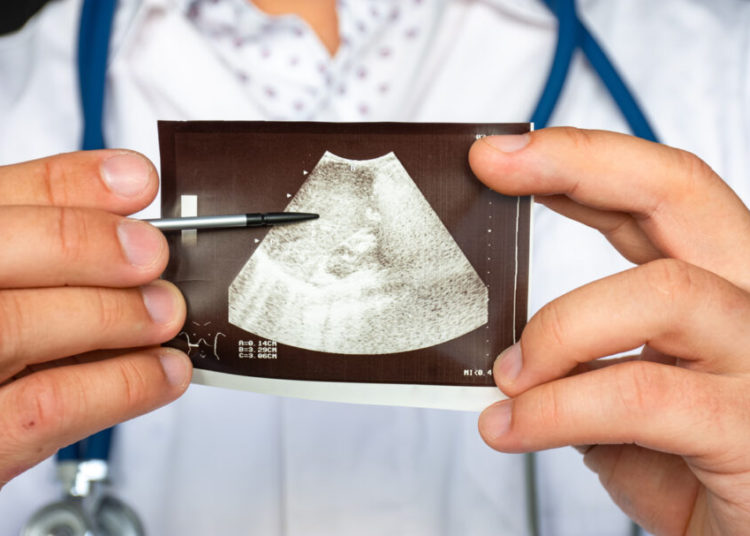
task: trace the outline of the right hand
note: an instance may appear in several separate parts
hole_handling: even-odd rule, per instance
[[[185,302],[175,286],[157,279],[168,261],[168,248],[165,238],[154,226],[122,217],[146,207],[158,191],[158,177],[152,164],[139,154],[119,149],[64,154],[34,161],[0,167],[0,387],[0,486],[61,448],[102,429],[164,405],[183,394],[193,373],[189,359],[182,352],[156,346],[176,336],[185,319]]]
[[[571,445],[583,447],[585,464],[596,472],[615,502],[632,518],[653,534],[750,535],[750,352],[750,210],[709,166],[690,153],[616,133],[551,127],[518,137],[485,137],[475,143],[469,155],[473,171],[490,187],[508,195],[534,195],[550,208],[601,231],[624,256],[640,266],[591,283],[550,302],[529,320],[518,342],[497,361],[492,378],[510,399],[494,404],[480,416],[479,429],[489,445],[503,452],[525,452]],[[599,359],[642,347],[640,355],[622,359]]]

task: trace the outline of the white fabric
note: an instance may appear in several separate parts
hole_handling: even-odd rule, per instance
[[[117,492],[140,512],[151,535],[253,534],[308,535],[389,534],[430,535],[527,535],[522,457],[492,452],[477,436],[475,414],[299,401],[193,385],[179,402],[119,427],[113,459]],[[539,0],[423,0],[425,26],[418,43],[387,59],[399,65],[381,69],[381,47],[393,44],[398,25],[387,25],[351,58],[352,66],[335,72],[338,84],[315,86],[329,94],[299,114],[304,119],[361,121],[361,103],[367,92],[334,93],[339,84],[357,83],[357,65],[383,77],[389,88],[367,103],[371,120],[496,122],[527,120],[543,84],[554,47],[556,24]],[[748,174],[748,36],[750,3],[740,0],[583,0],[579,10],[630,81],[664,142],[696,152],[718,171],[747,202],[750,198]],[[174,0],[124,0],[117,21],[107,92],[106,135],[111,145],[138,149],[158,163],[155,119],[254,119],[274,117],[257,94],[249,90],[225,56],[185,14],[185,3]],[[23,30],[0,41],[0,164],[77,148],[81,125],[75,82],[74,46],[80,0],[53,2]],[[625,536],[630,526],[570,448],[539,454],[542,533],[553,536]],[[537,207],[535,214],[531,311],[563,292],[627,266],[598,234]],[[585,62],[577,56],[553,123],[626,131],[620,115]],[[0,495],[0,534],[14,534],[34,509],[58,496],[52,464],[49,460],[8,484]]]
[[[338,11],[341,44],[333,59],[309,26],[295,16],[269,17],[244,0],[190,0],[186,10],[188,17],[229,71],[233,72],[249,97],[262,108],[265,117],[282,120],[313,118],[333,100],[338,108],[346,103],[347,114],[367,121],[374,111],[381,109],[398,80],[414,69],[429,36],[432,10],[423,0],[402,2],[395,0],[340,0]]]

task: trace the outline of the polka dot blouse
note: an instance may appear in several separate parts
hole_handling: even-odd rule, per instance
[[[185,14],[231,72],[247,94],[264,112],[267,119],[286,120],[384,120],[395,102],[408,92],[409,76],[421,58],[427,37],[430,19],[425,0],[338,0],[340,45],[333,58],[305,21],[294,15],[271,16],[259,10],[249,0],[190,0],[185,2]]]

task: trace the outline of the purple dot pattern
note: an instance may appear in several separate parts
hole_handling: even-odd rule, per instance
[[[188,0],[184,14],[206,41],[243,91],[262,113],[264,119],[296,120],[335,119],[352,121],[389,120],[388,112],[408,90],[409,73],[418,68],[424,44],[422,37],[428,33],[423,27],[431,20],[429,3],[422,0],[338,0],[338,11],[340,39],[339,47],[333,58],[311,28],[301,19],[293,15],[271,16],[264,13],[247,0]]]

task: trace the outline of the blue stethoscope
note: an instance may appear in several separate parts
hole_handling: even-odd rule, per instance
[[[35,514],[24,529],[23,536],[139,536],[145,533],[135,513],[123,503],[112,496],[95,494],[97,485],[108,478],[108,462],[113,432],[110,428],[60,450],[57,455],[58,473],[66,494],[63,500],[46,506]],[[531,118],[536,128],[545,128],[557,104],[569,72],[573,55],[577,48],[581,50],[606,87],[635,136],[657,142],[654,132],[632,93],[599,44],[576,13],[575,0],[542,0],[560,21],[553,63],[544,88]],[[107,60],[116,0],[83,0],[78,39],[78,74],[84,124],[81,150],[104,149],[103,118]],[[535,458],[527,454],[526,463],[528,490],[529,520],[532,534],[539,535],[537,504]],[[633,535],[641,532],[634,524]]]

